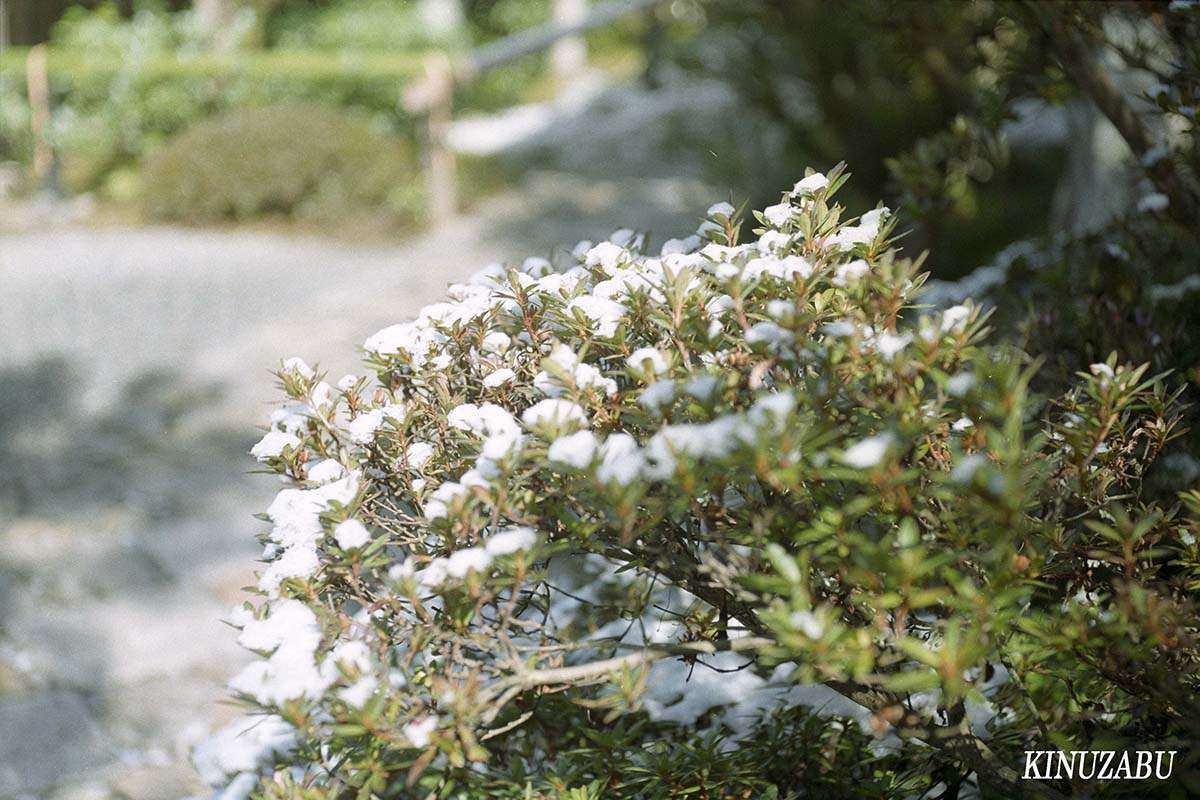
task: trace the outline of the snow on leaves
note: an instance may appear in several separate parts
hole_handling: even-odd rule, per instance
[[[977,326],[970,306],[951,308],[935,320],[905,319],[922,279],[887,249],[894,221],[882,207],[847,225],[831,196],[843,180],[840,172],[810,174],[749,225],[730,203],[715,204],[697,234],[669,240],[650,256],[643,237],[626,230],[551,260],[531,257],[511,271],[492,264],[448,290],[446,299],[368,337],[362,348],[373,380],[347,375],[331,387],[315,367],[291,358],[279,374],[290,399],[251,454],[290,481],[270,505],[258,609],[236,615],[243,645],[262,656],[233,678],[232,689],[268,712],[326,727],[353,724],[363,714],[389,714],[411,748],[436,747],[442,730],[486,729],[499,693],[533,664],[597,654],[570,648],[570,631],[588,612],[583,602],[555,597],[538,558],[575,552],[651,548],[659,530],[693,530],[681,543],[695,559],[743,559],[714,540],[716,526],[743,548],[755,506],[798,469],[813,483],[871,481],[870,471],[905,455],[918,435],[941,429],[960,449],[973,376],[963,350]],[[929,391],[947,385],[914,416],[878,403],[918,371],[930,374]],[[757,705],[748,694],[768,683],[748,676],[712,702]],[[693,722],[695,716],[653,700],[655,717]],[[537,618],[525,605],[545,590],[552,613]],[[647,564],[639,572],[596,578],[596,588],[639,579]],[[677,641],[684,628],[654,626],[660,640]],[[259,750],[293,746],[273,736]],[[801,629],[818,639],[826,631],[806,622]],[[244,774],[253,773],[260,761],[248,757]]]

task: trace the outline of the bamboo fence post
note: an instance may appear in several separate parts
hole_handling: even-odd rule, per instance
[[[27,91],[31,112],[31,129],[33,144],[33,170],[38,183],[44,185],[50,180],[53,166],[53,152],[49,137],[50,111],[50,97],[47,48],[43,43],[31,47],[26,60],[26,71]]]

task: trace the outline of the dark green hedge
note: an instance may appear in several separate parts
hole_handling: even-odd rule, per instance
[[[405,141],[374,126],[367,115],[312,102],[288,101],[268,106],[241,108],[195,123],[152,156],[145,165],[143,192],[145,210],[149,218],[197,223],[244,220],[273,215],[329,223],[357,216],[388,216],[394,221],[413,213],[414,165],[411,150]]]

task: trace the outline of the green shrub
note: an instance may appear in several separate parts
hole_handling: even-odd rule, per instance
[[[421,71],[420,53],[343,54],[299,51],[256,51],[227,53],[163,52],[148,48],[117,56],[103,46],[91,51],[54,47],[49,52],[49,69],[54,111],[51,138],[62,165],[65,188],[72,192],[104,190],[111,172],[151,157],[162,144],[194,122],[232,109],[288,101],[306,101],[346,107],[371,113],[378,122],[403,135],[411,123],[398,109],[404,80]],[[26,50],[13,49],[0,54],[0,155],[28,160],[29,114],[24,77]]]
[[[242,645],[262,655],[230,684],[260,717],[197,752],[206,775],[231,784],[230,794],[291,798],[667,798],[1184,796],[1196,790],[1199,649],[1195,593],[1200,567],[1200,493],[1182,493],[1161,503],[1141,492],[1146,467],[1182,431],[1178,395],[1162,378],[1110,355],[1040,395],[1029,388],[1038,365],[1010,346],[988,342],[987,314],[971,303],[920,314],[925,273],[896,250],[896,218],[881,207],[855,218],[833,198],[846,178],[839,170],[807,176],[776,204],[744,220],[727,202],[714,205],[697,234],[648,255],[643,238],[625,230],[550,262],[531,258],[518,269],[487,268],[408,321],[366,339],[367,377],[347,375],[332,385],[300,359],[288,359],[279,374],[288,401],[252,454],[290,482],[270,505],[259,601],[234,611]],[[1020,780],[1025,750],[1178,750],[1170,782]]]
[[[144,206],[149,218],[197,223],[249,219],[274,214],[312,221],[333,221],[364,212],[409,213],[404,198],[413,191],[415,176],[408,146],[396,137],[377,131],[366,117],[321,104],[290,102],[262,107],[241,108],[195,124],[150,159],[144,171]]]
[[[31,118],[29,106],[24,93],[23,74],[4,69],[0,62],[0,161],[14,160],[20,162],[27,162],[31,159],[32,149]]]

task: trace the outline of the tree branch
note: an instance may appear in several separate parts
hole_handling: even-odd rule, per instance
[[[631,653],[598,661],[563,667],[523,671],[500,683],[528,688],[560,684],[577,684],[603,678],[612,673],[628,668],[645,666],[663,658],[675,655],[688,656],[708,655],[723,651],[738,652],[758,650],[774,645],[774,640],[757,637],[744,637],[735,639],[681,643],[652,644]]]
[[[1022,780],[1016,771],[999,760],[986,743],[966,729],[947,734],[936,734],[927,742],[959,759],[976,773],[981,785],[990,787],[1001,792],[1001,796],[1009,798],[1033,798],[1037,800],[1066,800],[1067,796],[1037,780]],[[946,731],[940,728],[934,731]]]
[[[1169,158],[1160,158],[1147,165],[1144,158],[1154,145],[1153,139],[1108,73],[1096,60],[1081,36],[1049,3],[1027,2],[1025,6],[1037,21],[1053,43],[1058,57],[1065,72],[1114,126],[1122,137],[1155,187],[1169,198],[1168,213],[1173,219],[1189,228],[1196,225],[1197,201],[1195,193],[1186,185]]]

